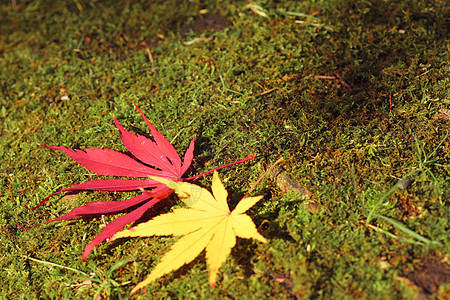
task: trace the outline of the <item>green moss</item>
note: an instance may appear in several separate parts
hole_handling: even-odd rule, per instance
[[[220,171],[231,196],[231,204],[236,203],[261,173],[256,161],[271,161],[284,156],[287,172],[313,193],[319,211],[310,213],[302,204],[303,198],[282,192],[273,181],[263,180],[254,193],[266,196],[250,213],[270,243],[264,245],[241,239],[220,272],[219,288],[211,289],[207,283],[207,270],[203,257],[150,285],[137,298],[269,298],[335,298],[392,299],[412,297],[416,289],[398,279],[419,268],[426,259],[448,260],[450,205],[448,121],[442,111],[449,108],[450,71],[447,32],[446,1],[326,1],[258,2],[268,17],[259,16],[247,6],[248,1],[68,1],[11,1],[0,4],[0,191],[1,281],[0,294],[8,298],[65,298],[102,296],[111,298],[126,297],[133,286],[147,275],[174,239],[154,238],[105,243],[95,249],[87,264],[80,259],[84,247],[101,229],[101,219],[78,219],[21,230],[16,224],[33,225],[61,215],[87,201],[127,199],[121,193],[81,193],[76,197],[53,198],[37,211],[25,210],[52,192],[86,180],[85,170],[67,157],[41,148],[38,143],[83,148],[103,147],[124,151],[111,117],[115,116],[133,132],[146,132],[146,127],[132,103],[139,105],[154,125],[183,153],[193,135],[197,135],[195,157],[190,173],[195,174],[255,153],[259,156],[254,162]],[[80,286],[84,280],[72,271],[26,259],[31,257],[102,277],[122,259],[133,259],[106,276],[105,282],[132,283],[104,288],[103,281]],[[440,244],[420,245],[415,237],[387,220],[395,220],[413,232]],[[406,189],[384,195],[408,173],[413,183]],[[449,285],[443,285],[436,295],[444,295]],[[367,217],[370,211],[389,219]],[[196,182],[205,185],[211,178],[202,178]]]

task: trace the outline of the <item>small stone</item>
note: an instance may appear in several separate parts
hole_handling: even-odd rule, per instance
[[[448,121],[450,118],[450,109],[447,109],[443,108],[438,111],[434,117],[436,119]]]
[[[402,179],[398,184],[398,188],[402,190],[406,190],[412,183],[413,181],[409,179]]]

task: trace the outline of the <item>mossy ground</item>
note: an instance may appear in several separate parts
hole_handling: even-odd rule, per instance
[[[87,180],[86,171],[66,156],[41,148],[38,143],[83,148],[108,148],[125,151],[111,120],[114,115],[130,130],[143,133],[147,129],[132,103],[139,105],[152,123],[183,153],[193,135],[197,135],[195,158],[189,173],[193,175],[254,153],[259,156],[252,162],[221,171],[234,204],[261,174],[257,162],[270,163],[283,156],[286,172],[312,193],[318,211],[308,212],[297,194],[282,192],[270,178],[263,181],[253,193],[266,195],[249,213],[269,241],[268,245],[241,239],[221,270],[217,289],[207,284],[207,269],[203,257],[146,287],[147,294],[140,293],[137,298],[262,298],[385,299],[414,298],[419,293],[449,299],[450,140],[449,133],[450,80],[449,9],[447,1],[262,1],[248,5],[249,1],[39,1],[14,1],[0,3],[0,191],[0,243],[1,247],[0,298],[11,299],[95,297],[126,298],[133,286],[147,275],[174,238],[147,238],[105,243],[96,248],[86,263],[80,259],[84,246],[101,230],[102,218],[70,220],[22,230],[15,224],[32,225],[59,216],[89,200],[126,200],[126,194],[97,192],[53,198],[37,211],[27,211],[23,205],[33,206],[51,192]],[[391,190],[407,173],[412,183],[405,189]],[[210,176],[195,182],[209,187]],[[115,217],[106,216],[106,223]]]

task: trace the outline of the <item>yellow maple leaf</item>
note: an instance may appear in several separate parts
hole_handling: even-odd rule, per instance
[[[212,184],[212,194],[207,190],[196,185],[185,182],[175,182],[156,177],[151,178],[164,184],[171,188],[189,208],[176,208],[170,213],[158,216],[151,220],[128,230],[122,231],[114,235],[112,239],[127,237],[150,236],[163,236],[167,235],[182,236],[172,247],[146,279],[133,288],[132,294],[160,277],[177,269],[195,259],[202,251],[206,248],[206,261],[209,268],[209,283],[214,287],[218,271],[236,243],[236,236],[243,238],[253,238],[265,243],[266,239],[258,233],[252,219],[244,213],[264,196],[247,197],[241,200],[231,213],[227,201],[227,192],[219,178],[218,173],[214,172]]]

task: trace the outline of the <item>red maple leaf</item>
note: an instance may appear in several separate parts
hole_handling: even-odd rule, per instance
[[[161,177],[173,181],[188,181],[210,173],[216,170],[255,158],[255,154],[246,158],[189,178],[181,178],[190,166],[193,158],[195,136],[191,141],[182,162],[177,152],[173,146],[147,119],[140,109],[136,106],[150,130],[153,140],[141,135],[137,135],[127,131],[114,116],[115,124],[119,131],[122,142],[129,151],[131,156],[109,149],[99,149],[101,148],[78,150],[60,146],[52,146],[40,145],[46,148],[62,151],[85,168],[99,175],[111,176],[148,178],[152,176]],[[119,217],[105,226],[99,234],[85,247],[82,259],[85,260],[94,247],[112,236],[126,225],[138,220],[147,210],[160,201],[168,197],[173,191],[162,184],[151,179],[98,179],[75,185],[51,194],[45,198],[36,206],[28,209],[34,210],[43,204],[51,197],[60,193],[85,190],[96,191],[127,191],[140,190],[144,192],[135,197],[122,201],[106,201],[92,202],[76,208],[62,216],[31,227],[58,221],[70,219],[82,216],[119,213],[127,209],[132,209],[129,213]],[[31,228],[27,227],[18,225],[23,228]],[[148,191],[143,189],[153,189]]]

